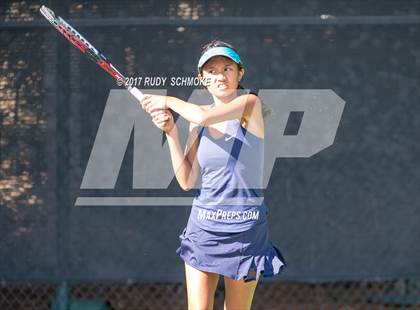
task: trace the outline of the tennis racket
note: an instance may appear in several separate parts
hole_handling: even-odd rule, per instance
[[[105,56],[101,53],[90,43],[74,28],[62,18],[58,16],[56,17],[54,11],[43,5],[40,9],[41,14],[52,24],[54,28],[68,40],[86,56],[97,64],[115,79],[117,80],[117,85],[121,86],[124,85],[131,94],[139,100],[143,99],[143,93],[138,89],[130,85],[127,85],[125,76],[116,69],[108,60]]]

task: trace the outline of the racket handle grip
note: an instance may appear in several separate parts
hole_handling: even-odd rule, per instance
[[[139,89],[135,87],[132,87],[128,89],[131,94],[137,99],[140,101],[142,100],[144,95],[143,94]]]

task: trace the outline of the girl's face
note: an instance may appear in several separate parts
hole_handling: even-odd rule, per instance
[[[236,91],[239,83],[244,73],[243,68],[239,69],[237,64],[229,58],[222,56],[215,56],[208,61],[202,68],[202,77],[205,81],[209,81],[207,88],[210,93],[220,99],[227,99],[231,97],[236,95]]]

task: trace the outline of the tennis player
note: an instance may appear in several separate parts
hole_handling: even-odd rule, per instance
[[[140,104],[151,116],[155,125],[164,131],[167,137],[173,167],[177,180],[184,191],[194,187],[197,179],[201,174],[201,186],[198,194],[194,199],[187,225],[179,236],[181,244],[176,252],[185,262],[188,303],[188,310],[213,309],[215,292],[220,275],[224,277],[225,289],[224,309],[250,309],[259,276],[269,277],[278,274],[286,264],[279,250],[270,240],[267,222],[268,209],[263,200],[262,188],[264,152],[264,113],[263,104],[255,94],[245,92],[239,84],[244,75],[244,68],[240,56],[232,46],[222,41],[213,41],[204,46],[197,68],[199,77],[211,81],[206,87],[213,99],[213,103],[207,106],[193,104],[174,97],[146,94]],[[169,108],[190,122],[189,134],[184,152],[181,147],[177,129]]]

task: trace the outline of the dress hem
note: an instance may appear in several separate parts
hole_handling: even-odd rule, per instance
[[[248,273],[242,273],[236,276],[236,275],[229,274],[218,271],[216,271],[214,267],[201,266],[192,262],[188,257],[182,253],[181,246],[175,251],[183,261],[190,266],[198,270],[205,272],[209,272],[228,277],[235,280],[239,280],[243,279],[244,282],[248,282],[258,280],[262,277],[262,278],[266,278],[273,277],[282,273],[284,268],[288,265],[282,260],[282,257],[277,248],[274,245],[273,248],[279,256],[275,256],[280,260],[281,265],[277,268],[273,269],[273,272],[267,272],[263,269],[256,273],[254,277],[248,278]],[[256,257],[258,256],[254,256],[254,258]]]

